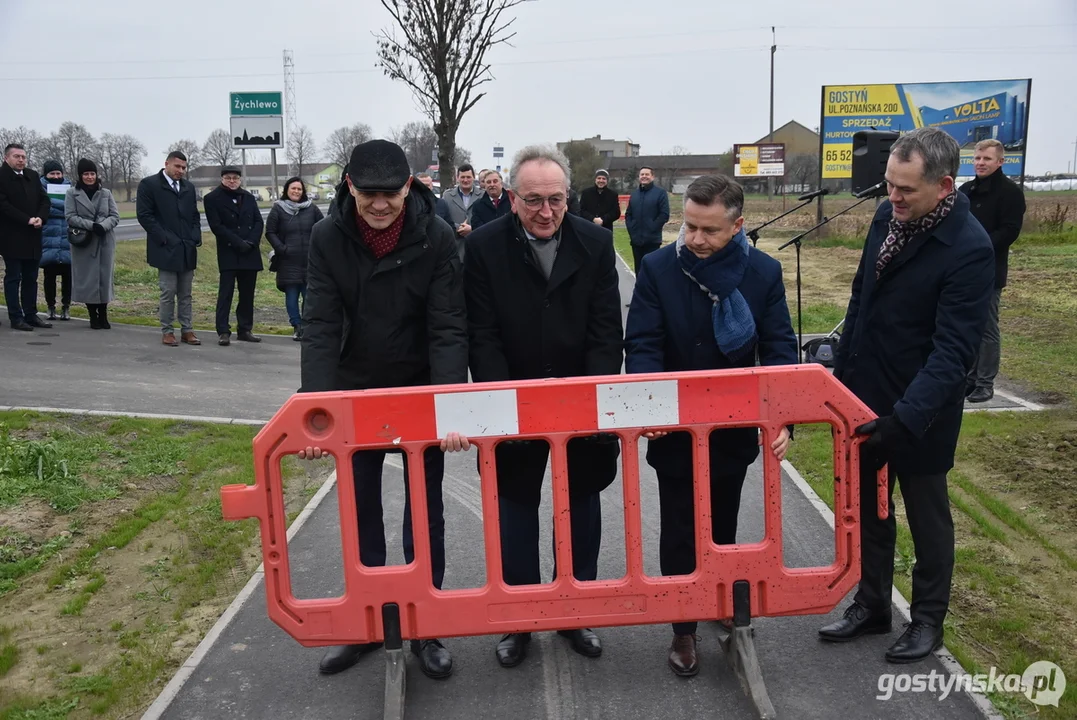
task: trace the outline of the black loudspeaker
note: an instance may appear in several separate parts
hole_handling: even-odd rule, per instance
[[[867,189],[883,181],[891,146],[899,136],[898,132],[867,130],[854,133],[853,138],[852,165],[852,190],[854,194]]]

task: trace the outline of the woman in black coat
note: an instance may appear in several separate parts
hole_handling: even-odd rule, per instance
[[[266,223],[266,236],[273,249],[269,267],[276,272],[276,282],[278,289],[285,293],[285,300],[290,322],[293,328],[293,339],[299,341],[302,336],[300,298],[306,299],[307,261],[312,229],[317,222],[323,219],[323,213],[307,196],[304,183],[299,177],[293,177],[286,181],[281,198],[273,204]]]

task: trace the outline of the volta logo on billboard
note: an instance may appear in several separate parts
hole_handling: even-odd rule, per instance
[[[996,112],[1000,110],[999,102],[994,98],[987,98],[953,108],[954,114],[959,117]]]

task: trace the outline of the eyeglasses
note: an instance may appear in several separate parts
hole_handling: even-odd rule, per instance
[[[523,198],[524,202],[529,209],[536,210],[541,209],[545,203],[549,204],[551,210],[555,211],[561,209],[566,204],[566,198],[562,195],[556,195],[549,197],[536,197],[534,196]]]

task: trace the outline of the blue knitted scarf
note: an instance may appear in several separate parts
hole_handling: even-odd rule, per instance
[[[721,352],[731,361],[736,362],[754,352],[757,342],[756,326],[750,309],[738,288],[743,279],[748,266],[749,245],[742,229],[725,247],[704,259],[697,258],[685,245],[685,229],[683,225],[677,241],[677,253],[681,268],[685,275],[695,282],[713,301],[712,320],[715,340]]]

